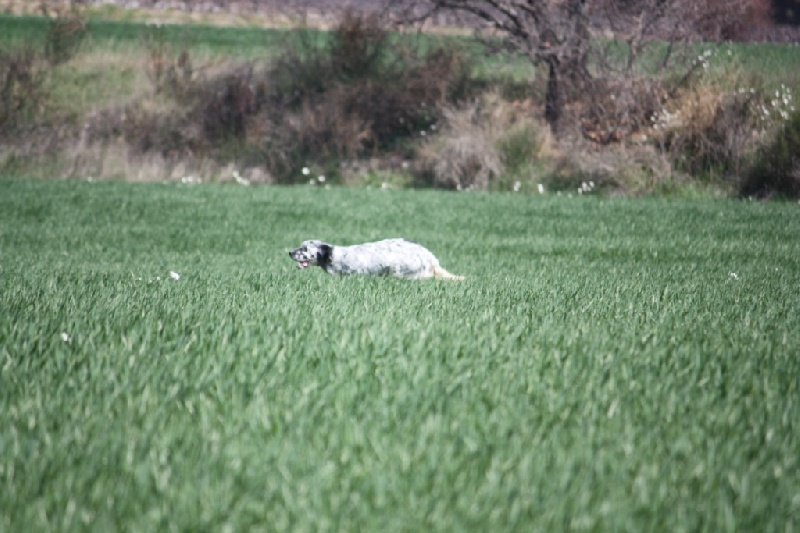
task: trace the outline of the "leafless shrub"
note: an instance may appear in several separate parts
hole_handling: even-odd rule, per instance
[[[438,119],[438,108],[441,103],[451,100],[464,88],[468,66],[455,48],[441,49],[422,55],[400,44],[389,47],[385,31],[372,16],[361,18],[349,14],[330,35],[330,46],[326,46],[301,31],[286,57],[279,58],[266,73],[265,91],[257,115],[247,125],[247,138],[256,141],[253,152],[257,157],[269,162],[271,172],[283,180],[297,180],[300,175],[292,171],[312,161],[325,165],[333,159],[364,157],[388,148],[401,139],[411,137],[426,129]]]
[[[202,130],[202,124],[198,122],[196,115],[178,107],[158,107],[147,101],[137,101],[101,110],[88,117],[82,136],[85,146],[104,145],[112,142],[123,141],[128,147],[131,154],[160,154],[167,157],[193,156],[207,154],[212,146]]]
[[[577,112],[581,118],[582,133],[588,139],[599,144],[619,143],[639,131],[650,126],[652,117],[660,111],[668,95],[663,79],[652,76],[632,76],[614,80],[594,80],[590,85],[590,89],[586,99],[577,105],[582,107]]]
[[[452,189],[487,189],[491,179],[501,175],[504,169],[501,153],[497,146],[497,142],[511,121],[511,117],[501,112],[502,108],[487,106],[485,101],[476,101],[459,108],[447,107],[443,108],[443,115],[438,134],[422,145],[419,151],[420,168],[423,178],[433,186]]]
[[[353,157],[364,150],[365,146],[374,142],[374,136],[369,123],[365,122],[357,113],[348,112],[347,107],[336,100],[349,98],[350,94],[334,92],[327,93],[326,98],[313,102],[304,102],[299,109],[290,112],[281,117],[280,124],[273,123],[271,128],[257,142],[260,157],[267,163],[267,168],[281,180],[290,182],[302,179],[300,175],[292,173],[309,161],[325,162],[337,159]]]
[[[598,190],[603,190],[612,194],[619,193],[631,195],[647,195],[681,179],[681,175],[675,173],[668,157],[651,145],[613,144],[599,148],[594,145],[587,145],[581,140],[577,146],[565,147],[554,171],[547,175],[543,181],[548,190],[564,191],[568,193],[581,194]]]
[[[274,96],[287,106],[297,106],[304,100],[325,92],[333,85],[354,83],[366,80],[377,80],[397,77],[406,67],[400,56],[389,43],[386,31],[377,17],[371,14],[361,15],[348,11],[332,31],[324,33],[306,28],[299,28],[287,34],[283,53],[273,61],[268,75]]]
[[[255,80],[252,67],[244,67],[225,74],[218,79],[211,81],[207,86],[203,88],[199,97],[203,127],[209,139],[213,141],[218,141],[232,139],[241,139],[245,133],[247,121],[259,111],[259,97],[263,90],[263,84]]]
[[[496,149],[486,138],[475,130],[462,131],[459,135],[447,138],[438,153],[432,168],[433,176],[433,184],[438,187],[453,189],[476,189],[483,190],[487,189],[491,178],[499,175],[503,169],[501,161]]]
[[[769,97],[763,89],[741,80],[729,79],[722,82],[702,81],[692,84],[680,91],[671,99],[660,113],[653,116],[653,127],[648,131],[652,138],[671,159],[678,168],[695,176],[737,183],[755,153],[763,144],[769,132],[781,124],[791,103],[790,96]]]
[[[169,46],[158,36],[151,34],[143,38],[147,54],[146,72],[156,94],[164,93],[177,98],[187,98],[194,88],[195,72],[191,58],[187,50],[182,50],[179,54],[175,54]]]
[[[45,69],[38,55],[28,48],[27,50],[0,53],[0,131],[11,135],[40,115],[44,108],[46,96],[43,86]]]
[[[440,78],[414,77],[408,80],[408,86],[387,84],[379,81],[366,80],[351,84],[335,84],[323,93],[303,100],[298,106],[288,109],[267,105],[248,124],[247,137],[274,174],[288,180],[300,178],[291,172],[308,162],[316,161],[322,164],[329,161],[367,156],[386,148],[395,139],[409,136],[416,132],[427,129],[437,115],[437,88]]]
[[[701,2],[690,0],[682,0],[681,11],[701,40],[715,42],[733,40],[746,40],[759,31],[771,24],[771,16],[772,6],[770,0],[705,0]]]
[[[659,114],[677,95],[703,78],[712,53],[709,49],[698,57],[692,42],[710,38],[712,31],[723,32],[727,26],[741,20],[751,9],[751,0],[694,2],[689,0],[636,0],[621,2],[608,0],[597,3],[589,12],[593,34],[604,36],[589,47],[586,57],[595,70],[585,81],[582,94],[572,103],[573,114],[579,116],[583,135],[589,140],[602,144],[622,142],[647,130],[653,117]],[[713,36],[720,40],[721,33]]]
[[[553,147],[554,141],[548,127],[532,113],[531,101],[507,101],[497,92],[490,92],[459,106],[444,106],[441,120],[429,132],[417,152],[416,174],[419,184],[459,190],[532,190],[555,165],[559,156]]]
[[[45,52],[49,61],[54,64],[61,64],[73,58],[78,51],[83,41],[89,33],[87,23],[78,3],[70,2],[68,6],[59,6],[49,9],[43,3],[43,11],[46,16],[51,16],[50,24],[46,35]]]
[[[330,46],[330,66],[336,77],[343,80],[352,79],[362,79],[374,75],[381,66],[382,62],[386,61],[387,34],[381,25],[376,14],[372,13],[362,14],[357,14],[353,11],[346,11],[340,20],[332,36]]]

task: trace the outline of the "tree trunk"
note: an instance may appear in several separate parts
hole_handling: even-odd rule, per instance
[[[559,122],[562,114],[563,106],[563,98],[560,85],[558,71],[558,59],[554,57],[547,60],[548,70],[548,77],[545,98],[545,118],[549,126],[554,137],[558,138]]]

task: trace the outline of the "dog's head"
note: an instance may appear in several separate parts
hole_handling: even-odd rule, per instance
[[[325,266],[331,262],[332,246],[318,240],[306,240],[298,248],[289,252],[290,257],[297,262],[297,266],[302,269],[312,265]]]

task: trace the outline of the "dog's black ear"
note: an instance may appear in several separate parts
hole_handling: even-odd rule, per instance
[[[319,248],[317,256],[317,262],[320,266],[324,267],[327,265],[329,265],[332,259],[332,246],[326,244],[322,244]]]

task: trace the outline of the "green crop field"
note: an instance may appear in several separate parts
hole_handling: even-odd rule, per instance
[[[261,55],[280,44],[286,31],[251,27],[240,27],[236,28],[199,25],[162,25],[94,19],[90,19],[88,23],[89,41],[86,45],[87,50],[100,49],[106,51],[128,51],[132,48],[142,47],[143,39],[155,36],[165,43],[188,48],[197,53],[214,53],[242,58]],[[45,42],[50,22],[45,17],[0,15],[0,48],[12,49]]]
[[[797,204],[343,189],[3,180],[0,190],[0,531],[626,531],[797,531],[800,526],[800,215]],[[296,270],[285,251],[309,237],[345,244],[392,236],[414,238],[434,250],[447,270],[468,276],[464,283],[329,276],[319,269]]]

